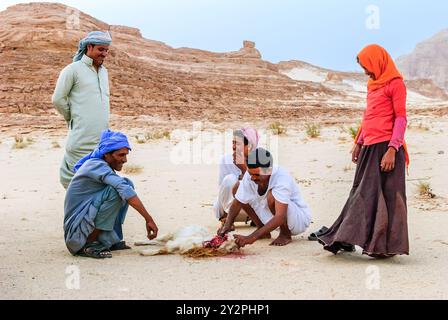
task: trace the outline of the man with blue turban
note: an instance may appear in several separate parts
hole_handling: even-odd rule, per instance
[[[109,128],[109,116],[110,110],[109,99],[110,93],[107,69],[103,65],[104,61],[107,56],[112,39],[108,32],[95,31],[90,33],[80,41],[78,50],[73,59],[73,63],[64,68],[60,74],[52,99],[53,104],[58,112],[63,116],[67,123],[69,131],[65,155],[60,168],[60,182],[66,190],[73,176],[73,167],[81,158],[93,150],[98,143],[101,132]]]
[[[123,239],[122,227],[129,205],[138,211],[146,221],[147,238],[151,240],[157,237],[158,229],[154,221],[135,192],[133,183],[129,179],[118,176],[116,171],[121,171],[123,164],[127,162],[127,156],[131,148],[127,138],[124,134],[107,130],[102,133],[100,142],[97,148],[77,162],[73,170],[75,174],[67,190],[64,207],[64,235],[67,248],[72,254],[101,259],[113,257],[111,251],[129,249]]]

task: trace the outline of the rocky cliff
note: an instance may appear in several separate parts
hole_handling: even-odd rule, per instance
[[[246,117],[254,117],[271,112],[282,113],[286,112],[301,113],[314,106],[321,107],[334,97],[343,95],[317,83],[296,81],[278,72],[278,66],[263,60],[253,41],[245,41],[241,49],[234,52],[218,53],[186,48],[173,48],[161,42],[144,39],[138,29],[109,25],[75,9],[60,4],[44,3],[15,5],[0,13],[0,113],[40,115],[55,114],[51,102],[51,96],[59,73],[64,66],[70,63],[79,41],[90,30],[109,30],[113,38],[110,54],[105,63],[111,78],[111,105],[113,113],[124,115],[148,115],[171,119],[204,119],[208,120],[239,119]]]
[[[432,80],[433,83],[448,92],[448,29],[438,33],[429,39],[418,44],[412,53],[401,57],[397,59],[397,65],[407,78],[415,80],[416,79],[427,79]]]

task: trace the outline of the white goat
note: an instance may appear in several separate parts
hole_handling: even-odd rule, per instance
[[[139,253],[144,256],[152,256],[156,255],[178,253],[183,254],[194,248],[202,248],[203,242],[211,239],[214,235],[204,228],[199,226],[189,226],[180,229],[174,233],[170,233],[154,240],[148,240],[134,243],[137,246],[156,246],[155,248],[139,250]],[[222,245],[221,249],[227,252],[233,252],[237,248],[232,236],[229,236],[229,241],[227,241]]]

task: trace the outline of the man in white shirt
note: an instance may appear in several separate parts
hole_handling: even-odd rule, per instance
[[[224,223],[227,216],[235,194],[244,175],[247,170],[246,162],[248,154],[258,147],[259,137],[257,130],[253,128],[243,128],[243,129],[233,131],[233,153],[224,155],[221,160],[219,167],[219,188],[217,200],[214,202],[213,211],[217,219]],[[246,210],[252,210],[247,206],[243,206],[242,210],[235,219],[235,221],[246,221],[247,217]]]
[[[257,226],[257,230],[247,236],[235,235],[236,242],[241,248],[248,244],[252,244],[257,240],[269,236],[272,231],[280,227],[280,233],[277,239],[272,242],[271,245],[282,246],[289,244],[292,240],[292,236],[301,234],[307,229],[311,221],[310,209],[304,201],[300,193],[299,187],[292,176],[280,167],[274,167],[272,155],[266,150],[262,148],[258,148],[248,155],[247,166],[248,169],[241,182],[229,211],[228,217],[225,224],[218,232],[219,236],[231,231],[231,226],[235,218],[244,205],[249,205],[253,210],[247,213]]]

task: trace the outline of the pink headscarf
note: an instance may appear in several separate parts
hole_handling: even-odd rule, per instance
[[[254,150],[258,147],[259,140],[260,138],[258,133],[256,129],[249,127],[245,128],[242,128],[241,130],[244,135],[247,139],[249,143],[249,152],[253,151]]]

